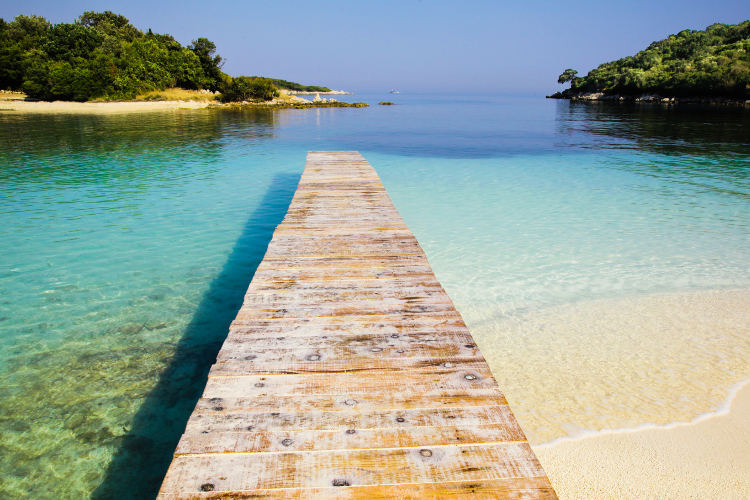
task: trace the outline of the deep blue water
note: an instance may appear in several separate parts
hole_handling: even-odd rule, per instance
[[[210,366],[274,229],[286,211],[309,150],[358,150],[376,167],[392,199],[427,253],[435,271],[471,327],[501,316],[582,300],[669,291],[750,288],[750,113],[742,110],[599,104],[501,96],[401,96],[354,96],[357,101],[395,100],[395,106],[360,109],[280,110],[190,110],[138,115],[22,115],[0,112],[0,454],[2,492],[8,497],[63,498],[140,498],[154,495]]]

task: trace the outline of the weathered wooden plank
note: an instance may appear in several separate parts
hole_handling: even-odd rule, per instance
[[[464,446],[460,445],[361,450],[337,450],[301,453],[222,453],[202,455],[177,455],[165,478],[164,485],[167,489],[200,492],[203,485],[212,484],[214,491],[247,491],[255,489],[272,489],[305,487],[356,486],[464,481],[483,481],[497,479],[544,477],[544,471],[526,443],[511,442]]]
[[[356,316],[329,318],[338,322],[327,326],[316,321],[303,318],[304,324],[293,324],[297,319],[291,318],[266,319],[258,322],[236,323],[230,327],[231,335],[224,344],[261,342],[267,347],[270,340],[281,348],[291,343],[308,348],[339,345],[385,345],[398,347],[408,350],[424,345],[439,348],[449,348],[460,349],[465,353],[476,352],[477,347],[472,338],[457,320],[448,316],[441,324],[427,324],[414,321],[408,324],[400,324],[388,321],[391,317],[379,316],[367,323],[359,321],[364,317]],[[446,346],[445,343],[450,341],[465,342],[458,345]],[[464,347],[471,351],[463,351]]]
[[[311,153],[286,217],[276,230],[208,378],[203,396],[197,403],[160,491],[159,498],[556,498],[552,488],[469,331],[431,269],[423,251],[392,204],[374,169],[356,152],[319,152]]]
[[[257,489],[250,492],[232,492],[231,497],[225,492],[201,492],[191,497],[196,499],[249,500],[265,499],[269,500],[282,499],[305,500],[330,499],[347,500],[380,500],[397,498],[403,500],[442,499],[465,499],[480,500],[501,498],[511,500],[530,499],[528,498],[551,499],[557,498],[546,477],[537,478],[516,478],[479,481],[463,481],[436,483],[418,483],[408,484],[344,487],[268,489],[262,490]],[[181,498],[179,496],[163,495],[162,498],[169,499]]]
[[[398,256],[372,256],[359,258],[345,257],[328,257],[311,259],[291,258],[284,260],[277,259],[260,262],[258,272],[270,271],[276,269],[280,272],[302,271],[321,272],[325,271],[333,275],[350,271],[354,272],[369,268],[373,272],[396,273],[404,273],[409,268],[417,267],[422,268],[427,264],[426,259],[420,259],[412,257]]]
[[[359,298],[384,297],[410,297],[417,298],[424,296],[435,298],[439,297],[441,301],[450,300],[440,284],[435,280],[424,278],[383,277],[369,282],[359,282],[362,286],[357,286],[358,282],[348,281],[307,280],[301,283],[297,280],[272,280],[261,277],[249,287],[245,297],[273,296],[280,300],[287,301],[289,296],[296,296],[300,298],[294,301],[301,303],[305,301],[306,297],[319,298],[333,297],[337,300],[351,300]]]
[[[351,373],[356,372],[363,376],[374,376],[384,371],[406,375],[420,374],[432,371],[438,373],[442,373],[449,369],[477,372],[487,364],[482,357],[460,358],[447,355],[430,358],[410,357],[404,353],[397,353],[398,349],[387,349],[376,346],[365,350],[357,355],[335,356],[323,350],[309,349],[303,352],[290,355],[282,354],[281,359],[263,359],[254,354],[248,355],[229,355],[225,352],[210,370],[209,376],[257,375],[268,374],[294,374]],[[373,354],[378,354],[375,360]]]
[[[361,290],[367,293],[384,292],[383,287],[389,293],[401,295],[407,295],[403,290],[411,289],[415,292],[421,292],[423,288],[432,293],[444,291],[441,285],[432,275],[420,273],[413,275],[404,274],[394,275],[371,272],[367,273],[360,272],[340,273],[348,275],[339,279],[321,274],[303,273],[296,271],[291,271],[283,277],[273,277],[267,271],[255,276],[251,285],[248,289],[247,294],[283,291],[317,292],[322,289],[331,290],[335,292],[345,292]]]
[[[309,431],[380,429],[394,428],[404,430],[412,430],[416,427],[468,427],[494,424],[499,427],[513,428],[517,432],[519,428],[512,413],[507,405],[501,405],[477,407],[423,408],[376,410],[365,411],[350,405],[348,410],[322,411],[315,409],[305,409],[293,412],[229,410],[223,404],[222,398],[210,398],[208,406],[196,410],[191,416],[189,422],[190,434],[198,434],[204,431],[227,432],[283,430],[294,431],[311,430]]]
[[[230,326],[230,332],[243,332],[258,325],[275,325],[279,328],[286,328],[285,332],[291,335],[300,333],[305,334],[316,329],[323,331],[331,329],[340,330],[346,328],[358,331],[363,331],[367,329],[376,329],[382,333],[399,333],[426,329],[460,329],[466,332],[466,328],[459,314],[453,309],[439,312],[434,312],[429,315],[421,314],[408,314],[401,312],[360,315],[355,314],[335,317],[318,317],[290,318],[280,317],[254,318],[248,321],[236,318]]]
[[[238,375],[209,377],[203,396],[208,398],[219,397],[233,397],[266,394],[336,394],[352,396],[377,392],[434,394],[446,390],[465,390],[490,388],[495,387],[496,383],[485,365],[482,370],[460,370],[456,371],[451,368],[423,370],[409,374],[381,370],[376,376],[364,376],[355,371],[347,373],[309,373],[274,375]]]
[[[454,334],[442,332],[438,335],[421,333],[386,335],[371,333],[356,334],[351,332],[328,336],[324,339],[316,335],[302,340],[298,337],[277,337],[272,334],[265,334],[262,330],[253,335],[233,335],[231,341],[225,342],[217,357],[217,362],[239,359],[251,362],[254,366],[261,362],[287,363],[295,361],[320,361],[327,362],[359,356],[365,356],[369,361],[376,352],[380,358],[443,359],[448,362],[452,358],[476,358],[477,350],[470,335],[461,332]]]
[[[418,426],[399,429],[393,428],[357,428],[329,430],[311,430],[283,429],[267,431],[248,431],[246,426],[238,431],[219,431],[196,425],[182,439],[176,451],[177,454],[199,454],[232,452],[236,453],[306,451],[319,451],[343,449],[369,449],[448,445],[449,444],[478,444],[519,441],[525,441],[525,436],[514,419],[507,419],[499,425],[495,423],[483,424],[472,424],[468,427],[458,425]]]
[[[355,300],[338,303],[334,302],[311,302],[299,304],[294,304],[294,308],[283,307],[283,304],[271,304],[252,302],[248,304],[256,307],[242,308],[235,319],[248,321],[273,318],[304,318],[312,316],[321,317],[363,316],[364,315],[381,316],[385,314],[395,314],[407,316],[413,314],[431,314],[448,313],[454,309],[452,303],[441,301],[432,301],[428,298],[420,298],[412,300],[393,298],[386,298],[381,300],[375,298],[368,300]]]
[[[368,411],[451,408],[481,407],[508,404],[498,388],[489,389],[457,390],[445,390],[437,394],[400,394],[380,393],[372,395],[362,395],[357,398],[356,408],[360,411]],[[196,412],[213,408],[219,404],[228,411],[289,412],[316,410],[321,411],[352,411],[351,401],[344,395],[296,395],[288,396],[271,394],[267,395],[215,398],[201,398],[196,405]]]

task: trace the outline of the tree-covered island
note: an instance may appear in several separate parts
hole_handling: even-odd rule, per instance
[[[681,101],[685,102],[696,101],[744,102],[750,98],[750,20],[735,25],[713,24],[702,30],[684,30],[663,40],[654,42],[635,55],[602,64],[583,77],[579,77],[575,69],[567,69],[557,78],[560,84],[570,83],[570,88],[548,97],[591,100]]]
[[[86,101],[132,100],[137,98],[162,99],[164,90],[176,88],[201,92],[223,102],[268,101],[278,96],[280,89],[307,92],[330,92],[330,88],[319,86],[306,86],[290,81],[252,76],[231,77],[221,70],[224,61],[216,52],[216,44],[205,38],[197,38],[185,47],[168,34],[144,32],[132,25],[126,17],[109,11],[101,12],[85,12],[72,23],[51,24],[44,17],[19,15],[10,23],[0,18],[0,90],[22,91],[30,98],[39,100]],[[323,104],[349,104],[328,102]],[[178,95],[190,95],[188,91]]]

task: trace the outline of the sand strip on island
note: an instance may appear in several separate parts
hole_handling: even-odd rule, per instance
[[[6,99],[0,101],[0,111],[6,113],[16,112],[21,113],[100,114],[133,113],[190,109],[199,109],[218,105],[204,101],[142,101],[120,102],[84,102],[54,101],[50,102],[42,101],[31,101]]]

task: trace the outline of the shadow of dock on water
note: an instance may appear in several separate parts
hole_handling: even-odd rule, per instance
[[[112,499],[155,498],[187,420],[204,389],[208,372],[228,332],[229,325],[236,315],[252,277],[262,259],[276,227],[284,217],[296,189],[300,176],[296,174],[280,174],[275,176],[262,201],[247,222],[229,257],[203,297],[177,346],[175,354],[134,418],[131,429],[124,438],[109,467],[102,482],[92,494],[94,500]]]

